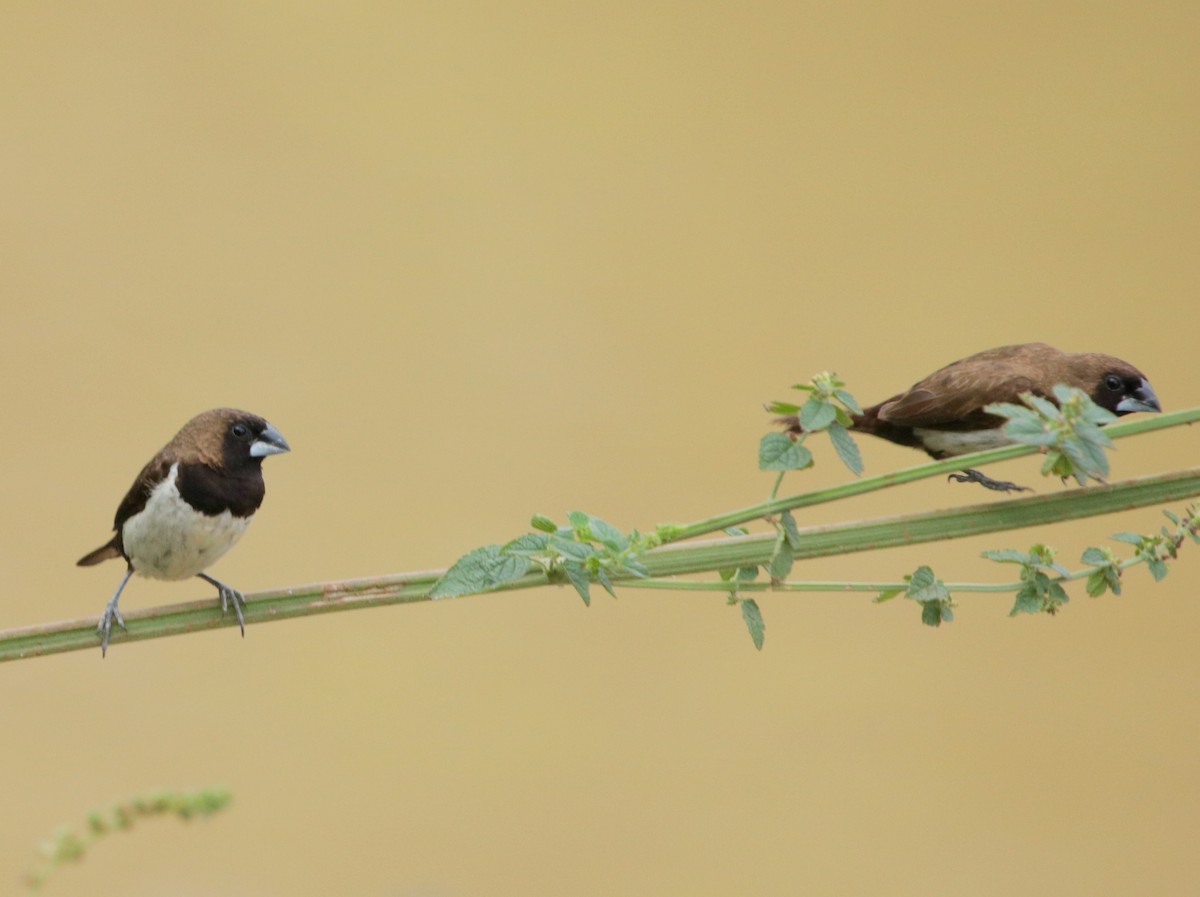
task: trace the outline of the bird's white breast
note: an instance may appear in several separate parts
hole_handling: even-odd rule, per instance
[[[217,515],[207,515],[197,511],[182,498],[177,486],[178,468],[178,462],[170,468],[168,476],[152,490],[144,509],[127,520],[122,528],[122,544],[136,573],[152,578],[178,580],[195,576],[218,559],[236,543],[248,525],[250,517],[236,517],[227,511]]]
[[[1011,440],[1007,439],[998,428],[970,431],[952,431],[918,428],[914,428],[914,434],[920,438],[926,450],[935,453],[941,453],[947,456],[955,456],[999,447],[1011,444]]]

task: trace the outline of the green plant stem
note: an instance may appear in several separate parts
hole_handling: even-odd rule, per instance
[[[774,584],[763,581],[737,581],[689,580],[648,578],[627,580],[622,583],[624,588],[683,591],[738,592],[790,591],[795,592],[868,592],[905,591],[909,586],[908,582],[790,581]],[[960,582],[943,583],[949,592],[1003,593],[1017,591],[1025,584],[1021,580],[1004,583]],[[1097,568],[1090,567],[1050,578],[1052,582],[1068,582],[1086,578]],[[1145,562],[1143,558],[1135,557],[1119,562],[1117,567],[1122,571]]]
[[[801,529],[793,557],[801,559],[961,537],[1087,517],[1200,496],[1200,467],[1118,483],[958,508]],[[247,625],[330,612],[427,600],[430,589],[445,571],[435,570],[342,582],[320,583],[247,595],[245,614]],[[776,533],[769,533],[663,546],[649,551],[640,559],[651,577],[662,577],[767,563],[772,555]],[[128,631],[118,630],[112,633],[111,644],[237,625],[232,614],[222,617],[217,601],[208,600],[126,612]],[[93,618],[0,631],[0,662],[99,646]],[[503,586],[496,591],[544,586],[551,581],[547,573],[539,569]]]
[[[975,468],[1036,453],[1040,450],[1031,445],[1012,445],[945,460],[932,462],[823,489],[782,498],[774,498],[748,507],[687,524],[666,524],[659,527],[658,533],[663,543],[676,542],[709,534],[789,510],[816,505],[957,471],[968,467]],[[1104,432],[1113,440],[1200,421],[1200,407],[1135,420],[1115,423],[1104,428]]]

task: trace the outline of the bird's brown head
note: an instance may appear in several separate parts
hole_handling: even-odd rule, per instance
[[[1135,367],[1119,358],[1098,353],[1090,353],[1082,356],[1082,366],[1086,372],[1078,386],[1086,391],[1095,403],[1117,415],[1122,415],[1138,411],[1161,412],[1162,407],[1147,378]]]
[[[201,413],[187,423],[172,440],[171,448],[197,457],[210,467],[223,469],[230,472],[247,467],[258,466],[266,455],[290,451],[290,447],[282,434],[261,417],[238,409],[218,408]]]

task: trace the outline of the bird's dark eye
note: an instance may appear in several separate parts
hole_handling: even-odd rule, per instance
[[[1108,374],[1104,379],[1104,384],[1109,390],[1116,391],[1123,389],[1123,381],[1121,377],[1115,374]]]
[[[240,439],[245,439],[249,434],[249,428],[243,423],[239,422],[232,425],[231,431],[234,436]]]

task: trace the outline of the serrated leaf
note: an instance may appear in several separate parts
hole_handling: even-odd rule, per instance
[[[799,531],[794,517],[790,511],[785,511],[780,514],[780,522],[787,539],[789,545],[793,548],[799,548],[801,541]]]
[[[982,557],[998,562],[1005,563],[1012,563],[1025,564],[1032,563],[1036,560],[1026,553],[1013,549],[1004,549],[1000,550],[986,550],[981,553]]]
[[[503,545],[500,551],[505,554],[534,554],[544,552],[549,542],[549,536],[542,533],[529,533],[518,537]]]
[[[622,569],[640,578],[647,578],[650,574],[647,568],[639,561],[633,558],[625,558],[620,561]]]
[[[530,522],[532,527],[537,530],[547,533],[556,533],[558,528],[557,525],[552,519],[545,515],[534,514]]]
[[[1018,404],[1001,402],[984,405],[984,411],[994,415],[1001,416],[1013,420],[1036,421],[1041,426],[1040,418],[1030,409]]]
[[[1043,609],[1043,602],[1041,596],[1032,584],[1027,583],[1017,592],[1015,603],[1010,613],[1010,617],[1020,613],[1041,613]]]
[[[740,601],[742,618],[757,650],[762,650],[765,632],[765,624],[760,610],[756,602],[752,599],[745,599]]]
[[[563,570],[569,581],[582,599],[585,605],[590,606],[590,583],[588,573],[582,564],[567,559],[562,565]]]
[[[834,392],[835,397],[853,414],[857,415],[862,414],[862,410],[853,396],[847,391],[843,389],[836,389]]]
[[[1098,597],[1106,592],[1108,587],[1108,580],[1105,569],[1098,569],[1090,573],[1086,580],[1086,590],[1090,597]]]
[[[864,468],[860,453],[848,430],[839,423],[835,422],[829,426],[827,431],[834,446],[840,458],[850,471],[856,475],[861,475]]]
[[[759,449],[759,469],[764,470],[773,470],[778,471],[803,469],[813,465],[812,453],[800,443],[784,433],[769,433],[761,438]]]
[[[1061,418],[1061,411],[1053,402],[1043,397],[1030,393],[1023,393],[1020,398],[1044,418],[1052,420]]]
[[[1037,420],[1014,419],[1005,424],[1002,429],[1005,436],[1015,441],[1027,444],[1043,446],[1053,444],[1057,438],[1054,433],[1047,432],[1041,422]]]
[[[800,425],[807,432],[812,432],[824,429],[836,419],[836,407],[829,402],[814,395],[803,405],[800,411]]]
[[[1168,569],[1166,562],[1155,557],[1147,562],[1148,569],[1155,581],[1161,581],[1167,575]]]
[[[770,413],[785,416],[797,415],[801,406],[790,403],[776,401],[772,401],[765,406],[766,410]]]
[[[628,545],[628,540],[620,530],[606,521],[593,515],[588,515],[588,527],[594,540],[617,552],[623,551]]]
[[[431,599],[447,598],[487,591],[499,585],[519,578],[527,572],[530,561],[525,557],[501,554],[500,546],[492,545],[476,549],[458,559],[434,585],[429,594]]]
[[[1143,539],[1142,535],[1137,533],[1123,531],[1111,535],[1113,540],[1129,544],[1140,545]]]
[[[936,578],[930,567],[926,566],[921,566],[913,573],[905,596],[921,603],[948,601],[949,593],[944,584]]]
[[[954,618],[949,607],[939,602],[930,602],[922,605],[922,622],[926,625],[934,627],[939,627],[944,620],[948,622]]]
[[[768,570],[769,575],[773,581],[782,581],[786,579],[793,566],[793,550],[785,535],[781,532],[775,543],[775,549],[769,563]]]
[[[740,582],[748,582],[756,579],[759,571],[757,566],[744,566],[737,569],[736,579]]]
[[[550,537],[548,547],[557,551],[565,557],[582,563],[595,555],[595,549],[591,544],[577,541],[567,536],[557,534]]]
[[[1083,551],[1081,558],[1082,563],[1094,566],[1101,566],[1109,564],[1111,559],[1105,551],[1096,547],[1089,547]]]
[[[899,595],[904,593],[905,590],[901,589],[892,589],[883,591],[873,599],[873,603],[883,603],[892,599]]]
[[[597,580],[608,593],[615,599],[617,598],[613,585],[604,567],[600,567],[597,571]]]

